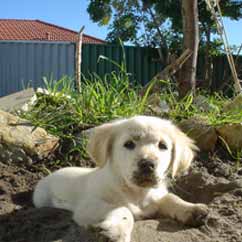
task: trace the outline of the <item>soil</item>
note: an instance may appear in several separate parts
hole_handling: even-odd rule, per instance
[[[185,199],[194,202],[202,202],[208,204],[210,211],[205,223],[197,228],[184,226],[174,221],[167,219],[140,221],[136,222],[134,231],[132,237],[132,242],[224,242],[242,242],[242,170],[235,169],[235,163],[228,161],[224,156],[222,160],[215,157],[204,157],[194,162],[191,172],[172,184],[171,189]],[[78,242],[98,241],[94,235],[73,223],[69,212],[57,209],[49,208],[38,209],[33,207],[31,200],[33,187],[41,177],[45,175],[45,169],[29,165],[25,166],[18,164],[8,164],[0,162],[0,242]]]

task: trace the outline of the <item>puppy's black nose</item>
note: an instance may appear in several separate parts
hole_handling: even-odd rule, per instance
[[[152,173],[155,169],[155,162],[151,160],[146,159],[142,159],[138,162],[138,166],[140,170],[144,173]]]

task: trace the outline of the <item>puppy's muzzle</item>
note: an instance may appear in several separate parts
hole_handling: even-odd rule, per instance
[[[155,161],[154,161],[147,159],[141,159],[138,163],[138,168],[141,174],[148,175],[153,174],[156,168],[156,166]]]
[[[137,185],[143,187],[151,187],[157,185],[158,181],[158,179],[155,173],[156,168],[157,166],[155,161],[147,159],[142,159],[138,162],[137,166],[138,168],[133,174],[133,182]]]

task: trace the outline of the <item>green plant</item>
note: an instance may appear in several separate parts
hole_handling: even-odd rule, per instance
[[[102,78],[93,72],[87,77],[83,76],[82,80],[80,93],[74,89],[73,80],[68,77],[64,77],[57,81],[50,79],[44,78],[47,93],[36,93],[37,99],[33,107],[27,112],[21,114],[22,117],[28,119],[36,126],[43,127],[50,133],[61,138],[61,143],[59,155],[56,162],[58,165],[73,163],[79,163],[81,159],[87,159],[85,148],[86,141],[84,136],[80,135],[82,130],[114,119],[133,116],[139,114],[151,114],[148,110],[151,95],[150,93],[157,80],[151,81],[148,87],[143,91],[140,86],[130,82],[130,73],[127,73],[125,52],[122,43],[120,42],[123,52],[123,62],[120,64],[113,61],[104,56],[100,56],[98,61],[108,61],[117,67],[119,71],[107,74]],[[223,106],[229,100],[220,93],[209,94],[204,91],[198,90],[196,96],[189,94],[180,100],[179,98],[176,85],[169,81],[163,81],[159,81],[162,88],[161,92],[155,94],[161,102],[166,102],[169,107],[168,111],[164,116],[177,122],[193,116],[200,116],[205,117],[210,125],[215,126],[227,123],[242,123],[242,110],[240,109],[229,112],[223,112]],[[196,99],[199,95],[203,97],[203,102],[207,108],[205,109],[196,104]]]
[[[95,75],[90,79],[85,79],[82,87],[82,91],[80,96],[76,99],[76,103],[78,111],[79,112],[84,123],[93,123],[97,124],[114,118],[131,116],[142,112],[144,108],[144,105],[140,105],[141,101],[141,97],[139,96],[136,87],[130,87],[128,80],[122,79],[122,76],[120,76],[115,73],[111,73],[110,75],[106,75],[103,80],[96,75]]]
[[[47,91],[46,95],[42,93],[37,93],[37,100],[32,108],[27,112],[22,114],[23,117],[31,121],[34,125],[42,127],[52,134],[61,138],[61,150],[60,155],[65,156],[60,159],[65,161],[70,160],[75,157],[87,158],[84,147],[85,145],[85,138],[79,138],[78,134],[87,126],[94,126],[104,122],[123,117],[128,117],[145,112],[148,93],[149,89],[142,98],[139,94],[139,85],[131,85],[130,78],[130,74],[127,72],[125,51],[122,43],[120,40],[123,56],[123,62],[120,64],[104,56],[99,57],[98,62],[103,61],[108,61],[118,68],[118,72],[112,72],[106,75],[102,78],[94,73],[90,74],[88,78],[83,76],[81,86],[81,92],[76,92],[73,85],[73,80],[67,77],[64,77],[57,81],[50,79],[44,78],[45,87]]]
[[[121,69],[119,73],[114,72],[105,75],[103,79],[94,73],[88,78],[84,78],[82,84],[80,93],[76,92],[72,86],[73,81],[67,77],[65,77],[57,81],[44,79],[47,91],[47,94],[41,93],[37,93],[37,99],[33,107],[27,112],[21,114],[22,117],[31,121],[36,126],[43,127],[50,133],[61,138],[60,156],[59,160],[66,163],[67,161],[74,162],[79,162],[80,159],[86,159],[87,157],[84,147],[85,145],[85,139],[78,134],[89,125],[90,127],[118,118],[131,116],[145,112],[147,94],[144,98],[139,95],[139,87],[131,86],[125,69]]]
[[[169,106],[169,110],[167,114],[166,112],[166,117],[173,120],[178,121],[189,118],[197,113],[199,113],[199,109],[195,106],[193,100],[194,100],[194,96],[190,93],[181,99],[179,97],[177,90],[176,84],[175,84],[170,81],[159,80],[160,84],[162,88],[160,95],[160,101],[164,101]],[[150,86],[155,84],[151,82]]]
[[[165,101],[169,107],[169,111],[166,115],[166,117],[179,122],[180,120],[187,119],[193,116],[200,116],[207,119],[209,124],[213,126],[217,126],[228,123],[232,123],[233,124],[242,122],[242,109],[240,108],[235,109],[235,108],[231,111],[224,111],[224,107],[226,103],[230,100],[221,93],[215,92],[211,94],[203,90],[197,90],[196,96],[190,93],[181,99],[179,98],[176,86],[175,84],[168,81],[160,81],[160,85],[162,86],[162,90],[160,94],[160,101]],[[203,103],[198,104],[196,101],[199,96],[202,97]],[[150,85],[153,85],[152,81]]]

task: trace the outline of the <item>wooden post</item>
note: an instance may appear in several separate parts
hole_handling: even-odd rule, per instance
[[[82,38],[83,34],[84,26],[82,26],[78,34],[78,38],[76,42],[76,51],[75,55],[76,67],[75,73],[76,81],[76,88],[79,93],[81,90],[81,58],[82,42]]]

